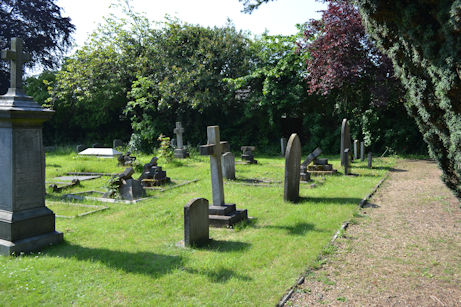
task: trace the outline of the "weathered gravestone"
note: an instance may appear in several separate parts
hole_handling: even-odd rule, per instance
[[[52,116],[54,112],[43,108],[30,97],[25,95],[22,86],[23,64],[30,58],[23,51],[23,41],[18,38],[11,38],[11,49],[2,51],[2,58],[10,61],[10,70],[11,74],[10,87],[5,95],[0,96],[0,216],[0,254],[7,255],[38,250],[51,244],[57,244],[63,240],[63,233],[55,231],[55,214],[45,206],[45,158],[42,140],[42,124]]]
[[[184,128],[182,128],[181,122],[176,122],[176,127],[174,130],[175,135],[176,133],[177,139],[177,146],[174,151],[174,157],[179,158],[185,158],[189,157],[189,154],[183,145],[183,138]]]
[[[113,177],[113,183],[118,191],[120,198],[124,200],[128,200],[132,201],[146,196],[145,191],[139,181],[132,178],[134,171],[132,167],[130,167],[125,169],[123,173],[120,174]],[[103,197],[107,198],[114,197],[115,192],[116,191],[112,190],[105,193]]]
[[[143,186],[147,187],[158,186],[166,184],[170,182],[170,178],[166,176],[166,171],[162,170],[162,167],[157,165],[158,157],[153,157],[150,162],[145,164],[143,168],[143,172],[138,179]]]
[[[225,204],[221,159],[223,148],[228,146],[228,142],[221,142],[220,137],[219,126],[208,126],[207,129],[208,144],[200,146],[200,155],[210,155],[210,167],[212,191],[213,205],[209,207],[209,215],[210,225],[220,227],[231,226],[239,222],[248,218],[246,209],[237,210],[235,204]]]
[[[341,129],[341,142],[340,146],[341,166],[343,166],[345,162],[345,158],[344,155],[345,149],[351,149],[351,141],[349,125],[348,124],[347,119],[343,119]]]
[[[205,244],[209,241],[209,203],[207,199],[201,198],[195,198],[190,201],[184,208],[184,245],[188,247],[195,246],[199,246]]]
[[[364,142],[362,142],[364,141],[360,142],[360,158],[362,162],[363,162],[365,158],[364,157],[365,151]]]
[[[344,175],[349,175],[350,173],[350,159],[349,161],[350,156],[349,153],[350,149],[348,148],[347,147],[344,151],[345,158],[344,165]]]
[[[369,152],[368,155],[368,168],[372,168],[372,152]]]
[[[358,159],[359,149],[359,142],[358,140],[354,140],[353,151],[354,149],[354,159],[356,160]]]
[[[284,201],[296,202],[299,198],[300,172],[301,148],[301,144],[299,138],[297,134],[292,134],[289,139],[285,156],[285,167],[284,190]]]
[[[118,139],[114,139],[113,141],[113,145],[112,148],[122,147],[123,145],[123,144],[122,140]]]
[[[313,152],[308,155],[303,163],[301,163],[300,170],[300,179],[303,181],[310,181],[310,174],[307,170],[308,165],[322,153],[322,151],[318,146]]]
[[[287,139],[285,138],[281,138],[281,155],[284,156],[285,156],[286,149],[287,143]]]
[[[222,155],[221,160],[222,166],[222,170],[224,178],[231,180],[235,180],[235,158],[232,152],[227,152]]]
[[[253,151],[257,150],[255,146],[243,146],[241,147],[242,153],[241,158],[245,163],[250,164],[257,164],[257,160],[254,159]]]
[[[136,161],[136,157],[135,156],[131,156],[131,152],[129,151],[126,152],[126,153],[119,156],[118,155],[117,161],[118,159],[118,165],[121,166],[126,166],[131,165]]]

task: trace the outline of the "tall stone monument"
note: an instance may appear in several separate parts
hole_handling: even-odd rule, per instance
[[[207,129],[208,144],[200,146],[200,155],[210,155],[210,164],[211,180],[213,205],[209,207],[209,213],[210,225],[220,227],[232,226],[234,224],[247,219],[247,209],[236,210],[235,204],[226,204],[224,200],[224,190],[221,157],[223,150],[223,148],[228,147],[228,142],[220,142],[220,135],[219,126],[208,126]]]
[[[299,138],[297,134],[292,134],[288,141],[285,157],[285,167],[284,190],[284,201],[296,202],[299,198],[300,173],[301,155],[301,144]]]
[[[340,150],[341,162],[341,166],[344,166],[345,160],[344,153],[346,148],[351,149],[351,142],[350,131],[347,119],[343,119],[341,129],[341,146]]]
[[[2,58],[10,61],[11,76],[10,87],[7,93],[0,97],[0,201],[0,254],[6,255],[37,250],[52,244],[57,244],[63,240],[63,233],[55,231],[55,214],[45,206],[45,157],[42,139],[42,123],[51,118],[54,112],[43,108],[30,97],[25,95],[22,86],[23,64],[31,58],[23,53],[23,41],[18,38],[11,38],[11,49],[2,51]]]
[[[353,146],[354,156],[354,160],[358,160],[359,148],[359,142],[358,140],[354,140]]]
[[[176,122],[176,127],[174,130],[175,135],[176,133],[177,139],[177,145],[174,151],[174,157],[183,159],[189,157],[189,153],[187,151],[184,147],[183,142],[183,137],[184,129],[182,126],[181,122]]]

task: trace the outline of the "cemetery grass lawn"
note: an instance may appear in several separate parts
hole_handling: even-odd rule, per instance
[[[237,208],[247,209],[251,220],[232,229],[210,228],[211,243],[207,246],[195,249],[177,248],[176,243],[183,239],[183,207],[191,198],[204,197],[212,201],[208,157],[193,156],[189,159],[167,164],[159,159],[159,163],[173,181],[199,179],[197,182],[164,192],[149,190],[149,195],[155,197],[135,204],[105,203],[86,201],[77,203],[108,206],[108,210],[73,219],[56,218],[56,229],[64,233],[65,242],[33,254],[0,258],[0,305],[71,305],[191,305],[225,306],[234,305],[274,305],[305,270],[316,265],[318,257],[342,223],[357,214],[359,201],[366,196],[395,163],[395,158],[374,159],[372,171],[366,167],[366,161],[353,163],[352,172],[360,176],[343,176],[338,157],[328,157],[341,175],[314,178],[315,188],[309,183],[301,183],[300,192],[301,200],[295,204],[283,202],[284,159],[280,157],[256,157],[259,165],[236,165],[236,176],[240,179],[233,182],[225,181],[225,198],[227,203],[236,203]],[[115,159],[82,158],[73,153],[47,153],[46,166],[46,181],[70,171],[84,171],[113,173],[122,171]],[[47,200],[57,215],[63,215],[59,206],[52,204],[61,201],[60,195],[71,192],[94,190],[103,191],[107,176],[95,180],[83,181],[81,185],[59,193],[52,193],[48,190]],[[263,179],[276,182],[268,187],[247,185],[243,179]],[[136,155],[142,164],[147,163],[153,155]]]

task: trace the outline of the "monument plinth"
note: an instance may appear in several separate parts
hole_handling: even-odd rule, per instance
[[[55,231],[55,214],[45,206],[45,157],[42,139],[42,123],[51,118],[54,112],[43,108],[30,97],[24,94],[22,87],[22,68],[24,63],[29,57],[22,52],[23,44],[21,39],[13,38],[11,42],[11,49],[2,51],[2,58],[10,61],[11,78],[9,91],[0,98],[0,170],[0,229],[0,254],[7,255],[15,253],[34,251],[46,246],[57,243],[63,240],[63,234]]]

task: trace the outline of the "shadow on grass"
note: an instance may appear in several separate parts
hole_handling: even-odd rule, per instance
[[[252,278],[246,275],[241,274],[229,269],[224,268],[220,268],[216,270],[202,269],[200,270],[188,268],[183,269],[189,273],[193,274],[197,274],[204,275],[208,278],[209,278],[211,282],[222,283],[227,282],[229,279],[234,278],[243,281],[250,281],[253,279]]]
[[[362,200],[359,198],[337,197],[299,197],[298,202],[297,200],[296,204],[310,203],[321,204],[345,204],[343,205],[350,204],[357,204]]]
[[[262,228],[280,229],[285,230],[291,235],[303,235],[307,232],[312,232],[310,231],[319,232],[326,232],[323,230],[317,229],[316,230],[315,225],[308,223],[301,222],[300,224],[299,222],[294,225],[271,225],[265,226]]]
[[[391,166],[382,166],[374,167],[374,165],[371,169],[375,170],[386,170],[392,172],[406,172],[409,170],[402,169],[398,169]],[[352,169],[356,168],[359,169],[370,169],[366,166],[352,166]]]
[[[379,206],[379,205],[367,202],[363,207],[364,208],[379,208],[382,206]]]
[[[245,242],[232,241],[216,240],[212,239],[208,244],[198,247],[196,247],[196,249],[201,250],[207,250],[219,252],[227,252],[240,251],[248,249],[250,246],[250,244]]]
[[[116,269],[120,269],[128,273],[135,273],[147,275],[154,277],[158,277],[168,273],[177,268],[182,266],[184,260],[179,256],[164,255],[148,252],[133,252],[121,251],[98,248],[90,248],[63,242],[59,247],[51,250],[46,254],[50,257],[59,257],[75,259],[83,261],[99,262],[110,268]]]

